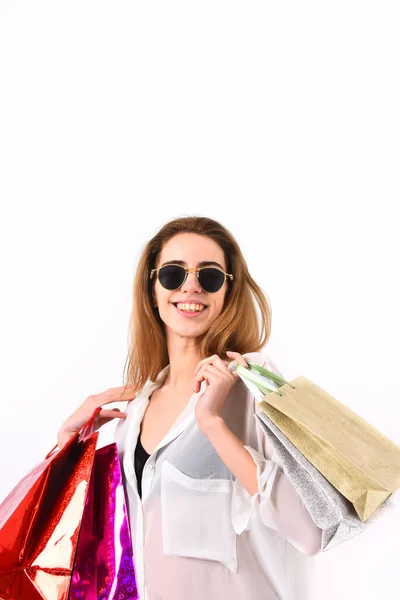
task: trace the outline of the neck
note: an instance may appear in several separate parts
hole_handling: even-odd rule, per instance
[[[200,359],[197,348],[195,344],[195,338],[189,338],[181,337],[177,339],[167,341],[170,368],[163,386],[168,386],[169,389],[174,390],[189,388],[193,389],[194,383],[194,371]]]

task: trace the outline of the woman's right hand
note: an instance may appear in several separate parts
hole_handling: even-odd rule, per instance
[[[131,386],[118,386],[97,394],[89,396],[63,423],[58,433],[57,439],[58,447],[61,449],[67,442],[71,438],[85,425],[98,407],[114,402],[123,401],[130,401],[134,399],[136,395],[136,390]],[[115,418],[124,419],[128,415],[117,408],[111,409],[102,409],[96,417],[94,421],[93,432],[106,423]]]

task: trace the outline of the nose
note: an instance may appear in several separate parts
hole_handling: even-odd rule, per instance
[[[201,292],[202,290],[195,269],[192,269],[187,275],[185,282],[182,284],[181,289],[182,291],[186,291],[188,292],[193,291],[191,290]]]

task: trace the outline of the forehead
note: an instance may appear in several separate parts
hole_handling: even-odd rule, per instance
[[[162,264],[166,262],[177,260],[185,262],[187,266],[197,267],[198,263],[206,261],[217,261],[225,270],[226,266],[224,253],[221,247],[212,239],[206,236],[193,233],[181,233],[168,240],[162,249],[159,256],[158,263]]]

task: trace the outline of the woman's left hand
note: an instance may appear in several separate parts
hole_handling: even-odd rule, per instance
[[[236,372],[228,370],[227,365],[218,355],[213,355],[199,362],[195,370],[195,387],[194,392],[200,391],[200,384],[204,380],[208,383],[205,392],[199,399],[195,408],[195,414],[198,424],[200,430],[205,434],[207,429],[216,419],[220,418],[220,413],[226,398],[231,389],[239,377]],[[225,353],[230,356],[239,364],[247,369],[247,363],[240,353],[228,351]]]

